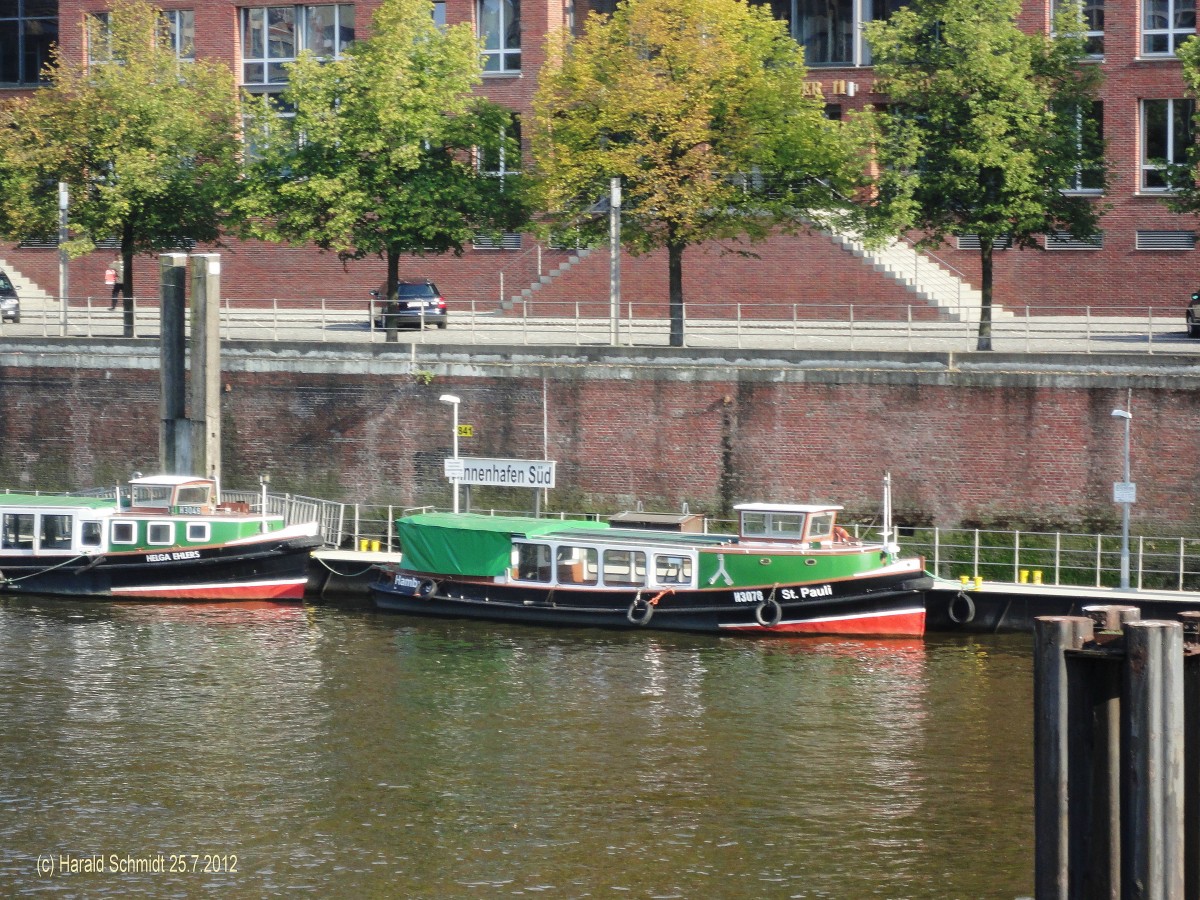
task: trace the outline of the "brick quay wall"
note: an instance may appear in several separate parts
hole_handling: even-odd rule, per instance
[[[257,488],[259,474],[270,473],[272,490],[351,502],[449,506],[442,459],[452,454],[451,409],[438,398],[447,391],[461,397],[460,420],[474,431],[459,441],[461,456],[556,459],[558,488],[550,492],[549,509],[615,511],[642,502],[646,510],[727,513],[733,503],[750,500],[839,502],[861,519],[879,514],[883,474],[891,471],[897,522],[948,527],[1115,529],[1121,519],[1111,489],[1122,474],[1125,423],[1111,416],[1112,409],[1132,407],[1132,471],[1139,490],[1132,521],[1141,529],[1200,534],[1200,366],[1194,358],[1140,355],[1010,355],[995,353],[892,353],[545,347],[469,347],[230,342],[222,348],[223,481],[228,488]],[[126,480],[132,471],[157,471],[160,410],[159,350],[156,340],[67,340],[7,338],[0,346],[0,489],[75,489]],[[475,507],[530,508],[529,492],[475,489]]]

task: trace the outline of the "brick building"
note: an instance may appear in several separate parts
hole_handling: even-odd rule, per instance
[[[1196,31],[1193,0],[1084,0],[1091,49],[1105,76],[1096,110],[1107,145],[1111,184],[1102,198],[1082,171],[1078,189],[1106,204],[1102,238],[1093,244],[1051,239],[1044,250],[1002,252],[996,259],[996,303],[1020,311],[1082,313],[1085,307],[1135,314],[1181,315],[1185,299],[1200,283],[1195,267],[1197,220],[1167,211],[1158,157],[1178,158],[1189,136],[1193,102],[1186,95],[1174,49]],[[728,255],[728,245],[691,248],[685,262],[685,288],[693,315],[711,298],[743,297],[763,315],[819,315],[820,304],[923,305],[893,278],[874,269],[825,234],[774,238],[753,248],[757,258]],[[227,59],[247,92],[279,91],[285,78],[282,65],[304,48],[331,56],[367,33],[375,2],[281,6],[254,5],[250,0],[162,0],[179,54]],[[486,42],[483,93],[521,115],[528,114],[547,32],[560,27],[580,27],[587,12],[609,2],[573,5],[573,0],[437,0],[434,15],[449,23],[471,21]],[[883,99],[874,93],[870,54],[860,28],[864,18],[887,15],[901,0],[771,0],[772,9],[804,47],[809,68],[807,87],[836,117]],[[371,259],[344,266],[333,257],[310,248],[232,242],[224,248],[223,293],[230,298],[297,297],[362,298],[382,280],[383,263]],[[473,247],[461,258],[408,260],[401,277],[435,277],[455,309],[493,310],[568,258],[565,251],[537,247],[530,235],[511,235],[502,247]],[[15,0],[0,13],[0,93],[31,89],[53,40],[70,56],[83,55],[86,16],[106,9],[104,0]],[[605,311],[608,303],[607,253],[595,253],[571,265],[529,297],[530,312]],[[622,284],[625,301],[649,304],[661,316],[666,296],[666,260],[656,254],[623,262]],[[57,257],[51,248],[5,248],[3,261],[48,288],[57,284]],[[936,259],[968,284],[978,284],[978,258],[966,235],[935,253]],[[102,293],[107,250],[72,264],[72,294]],[[1056,0],[1027,0],[1021,22],[1027,29],[1049,30]],[[137,268],[136,293],[154,295],[155,268],[148,260]]]

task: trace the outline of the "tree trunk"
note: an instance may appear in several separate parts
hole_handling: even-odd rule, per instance
[[[686,245],[674,238],[674,229],[669,229],[667,243],[669,278],[670,347],[684,347],[684,303],[682,266],[683,252]]]
[[[397,302],[399,252],[390,247],[386,251],[387,272],[386,277],[384,309]],[[383,315],[386,342],[398,342],[398,317]]]
[[[122,278],[123,332],[125,337],[135,337],[135,303],[133,295],[133,252],[134,222],[132,216],[123,221],[121,241]]]
[[[980,235],[981,274],[981,303],[977,350],[982,351],[992,351],[992,306],[993,284],[993,242],[992,238]]]

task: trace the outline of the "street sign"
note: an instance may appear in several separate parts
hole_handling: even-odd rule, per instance
[[[452,457],[444,460],[446,477],[459,483],[490,486],[539,488],[555,488],[555,461]]]
[[[1130,482],[1113,482],[1113,502],[1118,503],[1136,503],[1136,483]]]

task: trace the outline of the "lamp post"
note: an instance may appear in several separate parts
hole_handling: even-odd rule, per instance
[[[456,461],[459,457],[458,434],[458,416],[461,399],[456,395],[444,394],[439,397],[440,402],[446,403],[452,406],[453,412],[453,456]],[[453,513],[459,513],[459,478],[456,474],[452,479],[453,483]]]
[[[1114,485],[1114,501],[1123,505],[1120,581],[1121,590],[1129,590],[1130,584],[1129,529],[1131,503],[1136,502],[1136,486],[1130,482],[1130,438],[1132,414],[1128,411],[1114,408],[1111,415],[1125,420],[1124,449],[1124,481]]]

